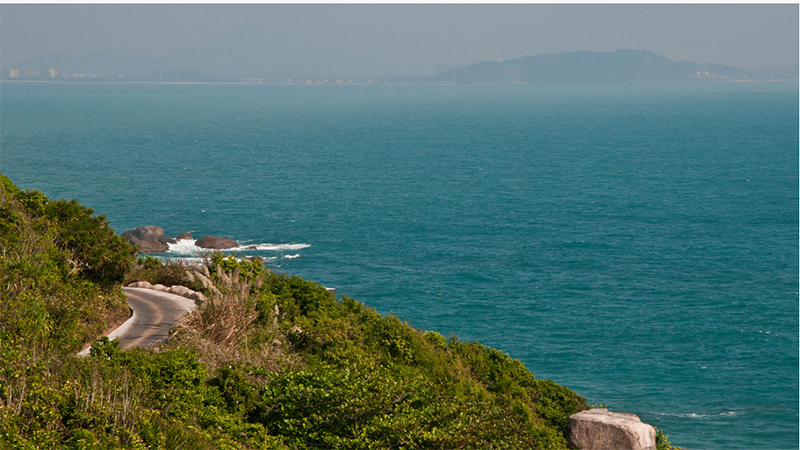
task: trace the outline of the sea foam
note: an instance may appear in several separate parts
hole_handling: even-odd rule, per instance
[[[310,247],[310,244],[301,243],[281,244],[267,243],[242,245],[240,242],[238,247],[231,248],[223,250],[225,252],[269,251],[276,252],[289,251],[294,251]],[[177,255],[197,255],[211,251],[211,249],[200,248],[196,244],[197,240],[188,239],[180,240],[173,244],[168,243],[168,249],[166,253]],[[298,257],[301,255],[297,254],[295,255],[289,255],[290,258]]]

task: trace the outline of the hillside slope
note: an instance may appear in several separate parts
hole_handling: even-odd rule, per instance
[[[238,260],[213,253],[204,265],[188,267],[178,262],[163,263],[147,256],[134,264],[133,249],[109,229],[106,221],[74,201],[51,201],[39,191],[20,191],[6,177],[0,178],[1,247],[0,270],[0,448],[82,448],[86,449],[145,448],[541,448],[564,449],[567,416],[588,407],[583,397],[549,380],[538,380],[521,362],[498,350],[429,331],[417,330],[395,316],[384,316],[350,298],[335,299],[321,284],[270,271],[257,260]],[[147,349],[120,350],[117,343],[102,339],[94,343],[89,358],[74,356],[84,341],[102,330],[110,317],[125,310],[120,294],[120,282],[144,279],[203,290],[208,298],[174,330],[169,342]]]

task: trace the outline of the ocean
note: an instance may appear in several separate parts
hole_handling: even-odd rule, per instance
[[[693,449],[798,449],[798,247],[798,86],[796,82],[679,84],[513,86],[366,86],[173,85],[120,83],[5,83],[0,84],[0,171],[23,189],[39,189],[52,198],[74,198],[106,217],[116,232],[156,224],[172,237],[183,232],[229,236],[241,244],[238,255],[260,255],[273,270],[311,279],[422,329],[479,341],[519,359],[539,378],[554,380],[615,411],[630,412],[668,433],[673,444]],[[193,257],[195,249],[188,240],[162,257]]]

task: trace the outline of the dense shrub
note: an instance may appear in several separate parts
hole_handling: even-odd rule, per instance
[[[211,272],[215,274],[218,269],[231,273],[238,268],[242,274],[249,276],[255,276],[264,275],[267,271],[263,264],[262,258],[256,257],[238,259],[235,251],[229,255],[224,255],[220,252],[216,251],[208,255],[208,265]]]
[[[129,314],[119,283],[133,264],[134,249],[123,240],[114,234],[103,216],[94,217],[91,210],[71,201],[51,201],[39,191],[21,191],[6,177],[0,174],[0,284],[3,290],[0,299],[0,348],[16,347],[22,356],[53,352],[60,353],[72,351],[88,340],[92,339],[108,326],[118,322]]]
[[[87,280],[103,286],[114,286],[121,283],[132,266],[135,258],[135,249],[124,239],[116,234],[109,226],[103,215],[93,216],[93,209],[82,206],[74,199],[69,201],[61,200],[46,203],[44,214],[58,231],[56,237],[56,244],[70,252],[70,260]]]

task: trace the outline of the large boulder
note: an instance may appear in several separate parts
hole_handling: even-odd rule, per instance
[[[175,243],[175,241],[166,237],[161,227],[155,226],[146,226],[126,231],[121,235],[130,243],[138,247],[137,253],[162,253],[167,251],[169,247],[166,243]]]
[[[193,240],[191,233],[187,232],[183,232],[185,233],[182,233],[176,237],[176,240]]]
[[[633,414],[611,412],[604,408],[595,408],[571,415],[568,419],[568,441],[571,446],[578,447],[584,450],[656,450],[655,429],[651,426],[640,421],[639,417]]]
[[[195,291],[192,290],[184,286],[178,285],[174,285],[170,287],[170,292],[177,295],[192,299]]]
[[[201,238],[197,240],[195,244],[197,247],[209,249],[215,249],[219,250],[224,249],[235,248],[239,246],[237,242],[227,237],[217,237],[212,235],[208,235]]]

